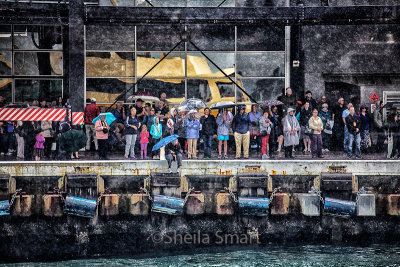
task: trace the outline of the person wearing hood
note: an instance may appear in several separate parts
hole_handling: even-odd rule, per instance
[[[152,137],[151,140],[151,147],[152,147],[161,139],[162,135],[162,126],[160,122],[158,121],[160,120],[159,117],[154,117],[153,120],[153,124],[151,127],[150,133]],[[159,150],[152,152],[153,159],[158,159],[158,153]]]
[[[197,159],[197,141],[199,137],[200,123],[201,122],[197,119],[196,114],[197,113],[194,109],[188,112],[189,116],[189,117],[187,121],[187,131],[188,151],[188,159]]]
[[[292,156],[293,151],[293,147],[299,144],[299,132],[301,128],[295,116],[294,115],[294,111],[296,111],[292,108],[288,108],[288,114],[285,116],[283,124],[284,140],[285,154],[285,158],[294,158],[293,154]]]
[[[204,159],[211,159],[212,147],[212,139],[215,134],[216,134],[217,130],[217,126],[216,121],[214,116],[210,114],[210,109],[206,107],[204,110],[204,116],[201,117],[200,122],[202,130],[203,143],[204,147]]]
[[[234,135],[236,146],[236,159],[239,159],[241,155],[241,149],[243,143],[243,150],[244,158],[247,159],[249,158],[250,133],[250,129],[251,125],[250,120],[248,114],[245,113],[245,106],[240,104],[239,109],[239,113],[234,116],[232,123],[232,129],[234,133]]]
[[[376,108],[373,114],[373,121],[377,137],[376,150],[377,153],[382,153],[384,149],[384,143],[386,138],[385,136],[384,125],[384,121],[383,108],[384,104],[382,101],[378,101],[377,103],[376,101]]]

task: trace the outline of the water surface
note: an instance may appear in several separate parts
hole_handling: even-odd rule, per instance
[[[4,266],[116,266],[204,266],[286,266],[390,266],[400,266],[400,246],[380,245],[375,245],[366,247],[318,245],[297,246],[269,245],[265,247],[249,250],[225,251],[221,249],[213,253],[211,249],[205,250],[186,251],[181,255],[145,255],[145,258],[131,257],[126,257],[106,258],[102,257],[43,263],[44,262],[28,263],[8,264]]]

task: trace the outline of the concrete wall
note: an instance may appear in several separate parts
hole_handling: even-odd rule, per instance
[[[346,171],[355,174],[372,174],[376,175],[391,174],[396,174],[400,173],[400,165],[391,160],[356,160],[352,161],[342,160],[323,160],[319,161],[307,160],[295,160],[291,161],[283,160],[264,161],[258,160],[234,160],[220,161],[198,160],[184,160],[181,169],[181,175],[204,175],[208,174],[227,175],[248,172],[267,172],[270,174],[305,175],[318,175],[322,172],[328,172],[330,166],[346,166]],[[72,161],[48,162],[44,161],[38,162],[0,162],[0,173],[9,174],[12,176],[62,176],[69,173],[96,173],[100,175],[148,175],[152,172],[167,172],[167,161],[122,161],[82,161],[76,162]],[[174,170],[176,165],[172,165]]]

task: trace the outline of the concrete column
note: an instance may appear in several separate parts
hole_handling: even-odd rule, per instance
[[[85,91],[85,52],[84,27],[84,0],[75,0],[69,2],[69,37],[68,48],[69,70],[68,75],[69,85],[69,96],[73,111],[84,111]]]

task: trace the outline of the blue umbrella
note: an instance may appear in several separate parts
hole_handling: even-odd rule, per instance
[[[172,136],[168,136],[162,139],[157,143],[153,146],[152,151],[158,150],[159,149],[164,146],[165,146],[175,140],[180,136],[176,135],[170,135]]]
[[[101,113],[91,122],[95,124],[97,120],[99,120],[101,116],[106,116],[106,120],[108,125],[112,125],[110,124],[117,119],[115,117],[112,113],[109,112],[105,113]]]

